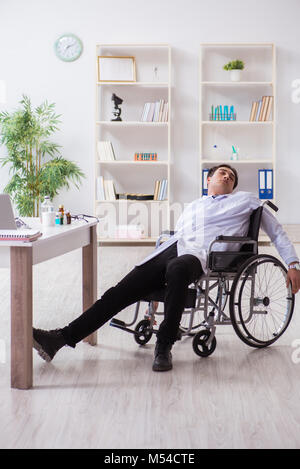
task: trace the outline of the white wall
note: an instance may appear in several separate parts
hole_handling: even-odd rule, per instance
[[[115,0],[111,2],[102,0],[0,0],[0,78],[7,80],[7,104],[5,108],[11,110],[15,108],[23,93],[30,96],[34,105],[38,105],[45,99],[56,104],[57,113],[62,114],[61,130],[54,139],[63,146],[63,156],[76,161],[88,177],[79,192],[75,189],[61,195],[57,203],[64,203],[70,210],[90,213],[93,209],[93,200],[95,89],[95,43],[169,43],[172,47],[173,75],[173,116],[172,140],[174,168],[174,189],[173,200],[187,202],[198,196],[198,55],[200,42],[274,42],[277,47],[277,93],[278,97],[277,178],[278,199],[280,207],[280,220],[284,223],[300,223],[298,204],[300,192],[300,161],[299,148],[300,106],[291,102],[291,81],[300,77],[300,33],[299,28],[300,0],[292,0]],[[57,59],[54,53],[53,45],[58,36],[65,32],[73,32],[83,40],[84,52],[80,59],[72,63],[65,63]],[[0,192],[8,180],[7,170],[0,168]],[[1,147],[0,156],[6,151]]]

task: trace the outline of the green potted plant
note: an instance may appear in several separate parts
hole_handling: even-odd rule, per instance
[[[231,61],[224,65],[223,68],[224,70],[229,71],[230,71],[230,75],[231,81],[240,81],[241,77],[241,71],[245,68],[244,63],[242,60],[238,59],[237,60]]]
[[[0,113],[0,143],[7,146],[7,156],[0,159],[2,166],[9,165],[12,176],[3,191],[9,194],[16,205],[20,216],[39,217],[40,205],[46,195],[52,200],[62,188],[69,188],[71,181],[77,187],[84,175],[77,164],[64,158],[60,154],[60,145],[50,141],[51,134],[58,130],[59,117],[54,110],[55,104],[50,104],[46,101],[33,110],[29,97],[23,95],[20,108],[10,113],[5,111]]]

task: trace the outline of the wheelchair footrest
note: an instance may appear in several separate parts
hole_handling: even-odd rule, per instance
[[[110,326],[116,327],[131,333],[136,334],[136,331],[130,329],[126,327],[126,323],[123,321],[113,318],[110,322]]]

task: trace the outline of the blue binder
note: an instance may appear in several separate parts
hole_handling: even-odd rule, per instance
[[[208,193],[207,181],[207,177],[209,170],[210,169],[203,169],[202,172],[202,196],[207,195]]]
[[[271,169],[259,169],[258,172],[258,178],[259,198],[262,199],[273,199],[273,170]]]

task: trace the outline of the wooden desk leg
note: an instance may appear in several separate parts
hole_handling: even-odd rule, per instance
[[[26,389],[31,388],[33,383],[32,340],[32,247],[10,247],[11,289],[11,388]]]
[[[90,244],[82,248],[82,285],[83,311],[87,310],[97,299],[97,235],[96,226],[92,226],[90,229]],[[84,339],[84,341],[89,343],[92,345],[97,345],[97,331],[96,331]]]

